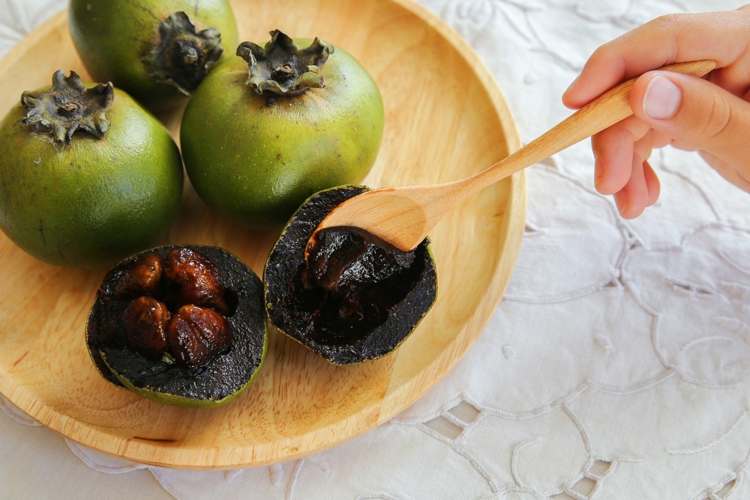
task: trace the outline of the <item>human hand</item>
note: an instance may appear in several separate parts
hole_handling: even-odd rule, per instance
[[[635,218],[656,201],[660,190],[658,178],[648,162],[652,149],[670,144],[681,149],[698,150],[703,158],[727,180],[750,193],[750,63],[750,4],[735,11],[671,15],[658,18],[598,48],[587,61],[581,74],[563,95],[564,105],[577,109],[622,81],[640,74],[631,92],[630,103],[634,115],[592,137],[595,165],[595,186],[601,194],[612,194],[623,218]],[[650,70],[669,64],[705,59],[717,61],[717,67],[703,79],[671,72]]]

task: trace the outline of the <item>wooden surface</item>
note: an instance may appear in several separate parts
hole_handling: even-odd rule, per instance
[[[446,213],[463,200],[499,181],[608,128],[633,114],[629,101],[631,90],[637,78],[633,78],[604,93],[536,139],[510,155],[476,174],[463,179],[441,184],[428,184],[412,186],[387,187],[367,192],[348,200],[337,207],[321,222],[315,232],[332,227],[357,227],[377,236],[404,251],[411,251],[427,236]],[[704,60],[670,65],[660,69],[701,77],[715,69],[715,61]]]
[[[135,461],[169,467],[205,469],[263,465],[303,456],[335,445],[383,423],[417,399],[453,367],[482,330],[505,290],[518,254],[525,220],[525,177],[520,174],[500,182],[457,207],[431,233],[439,277],[438,302],[416,331],[395,353],[379,360],[349,367],[335,367],[272,329],[268,356],[255,383],[235,403],[213,410],[189,410],[157,404],[108,384],[97,373],[86,352],[83,325],[104,271],[88,272],[53,267],[33,260],[0,234],[0,392],[42,424],[86,446]],[[366,183],[371,186],[445,182],[475,173],[521,146],[507,105],[493,80],[469,46],[420,6],[404,0],[325,0],[302,2],[291,0],[233,1],[242,39],[265,43],[270,29],[279,28],[293,36],[318,36],[351,52],[371,73],[382,91],[386,112],[385,134],[378,160]],[[74,70],[87,77],[69,38],[63,13],[39,28],[0,61],[0,113],[4,114],[20,98],[21,91],[49,84],[55,69]],[[168,242],[219,245],[235,253],[259,273],[277,234],[248,231],[212,214],[188,186],[179,218],[169,234]],[[179,116],[163,117],[176,137]]]

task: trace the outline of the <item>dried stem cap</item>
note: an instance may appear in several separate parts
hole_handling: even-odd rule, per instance
[[[307,48],[299,49],[290,37],[278,30],[270,31],[272,39],[263,48],[251,42],[244,42],[237,48],[237,54],[248,62],[249,77],[246,83],[260,94],[266,91],[276,94],[285,95],[297,95],[306,91],[310,88],[321,88],[325,87],[324,79],[319,70],[334,51],[333,46],[317,38]]]
[[[188,96],[192,95],[212,67],[220,58],[223,51],[221,47],[221,34],[215,29],[211,28],[198,32],[186,13],[181,11],[173,14],[161,22],[159,26],[160,40],[149,53],[142,57],[142,61],[150,77],[156,82],[175,86],[179,91]]]
[[[51,131],[57,139],[67,145],[76,130],[83,130],[101,139],[110,127],[110,123],[104,115],[114,99],[114,90],[111,82],[86,89],[77,73],[71,71],[70,76],[66,78],[62,69],[53,74],[53,87],[45,91],[27,91],[22,94],[21,103],[29,109],[22,123],[36,125]]]

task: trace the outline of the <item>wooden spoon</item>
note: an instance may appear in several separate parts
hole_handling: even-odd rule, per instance
[[[527,145],[481,172],[462,180],[440,184],[381,188],[358,195],[337,206],[318,226],[308,242],[306,252],[318,231],[325,228],[338,227],[349,227],[358,228],[384,240],[403,251],[409,251],[415,248],[446,213],[464,199],[474,193],[595,134],[631,115],[629,96],[636,77],[609,90]],[[664,66],[660,69],[702,77],[716,67],[715,61],[704,60]]]

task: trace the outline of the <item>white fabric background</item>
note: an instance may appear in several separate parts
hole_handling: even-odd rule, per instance
[[[405,500],[466,499],[750,499],[750,228],[750,196],[724,182],[695,155],[670,149],[656,152],[652,162],[663,183],[661,200],[636,221],[621,220],[611,200],[594,193],[590,146],[584,142],[528,170],[529,204],[526,233],[518,265],[503,301],[484,332],[459,365],[427,395],[388,424],[332,450],[289,463],[240,471],[198,472],[147,468],[86,450],[39,427],[0,398],[0,498],[163,498],[170,494],[179,499],[357,499]],[[595,47],[661,14],[735,8],[744,2],[729,0],[421,0],[467,39],[488,65],[506,96],[526,142],[570,114],[560,103],[560,96]],[[42,21],[65,6],[63,0],[0,0],[0,55]]]

